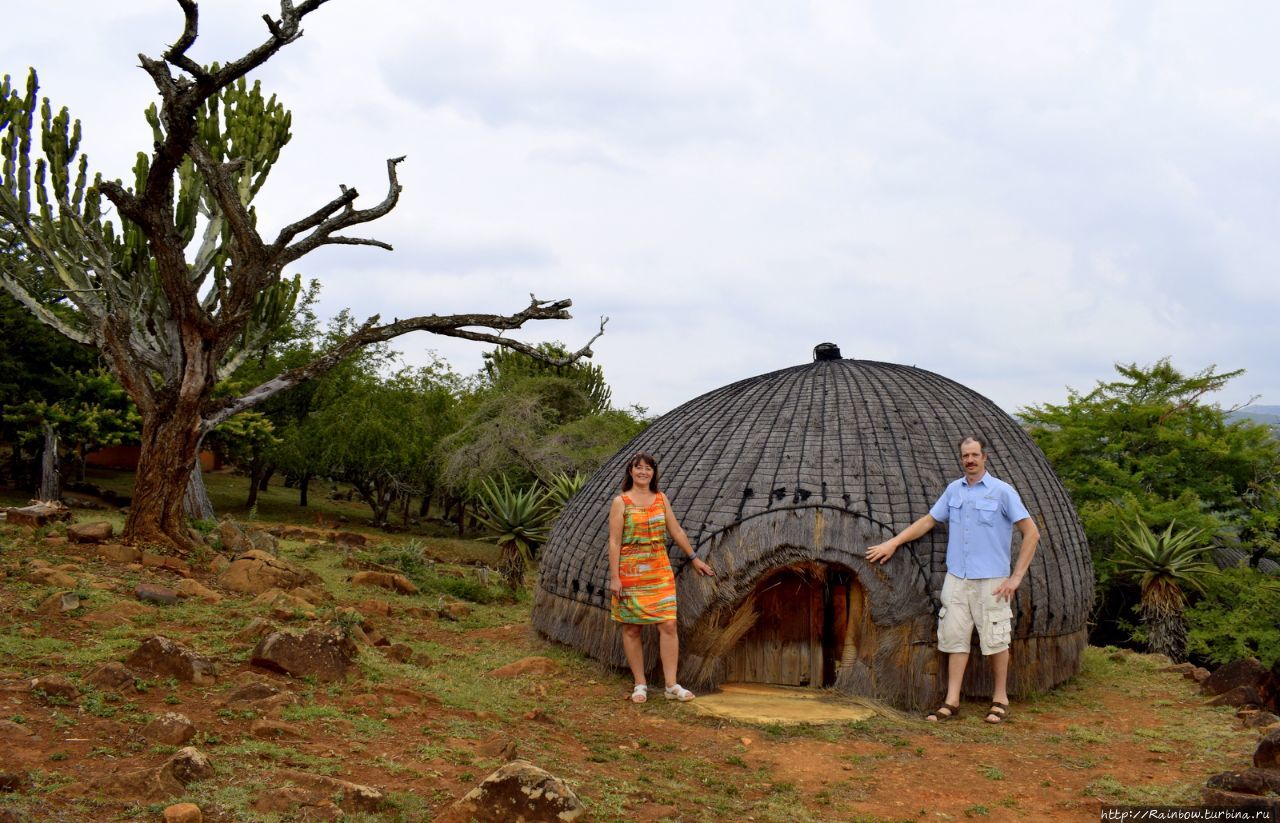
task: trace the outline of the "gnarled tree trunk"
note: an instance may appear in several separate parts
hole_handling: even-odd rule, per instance
[[[188,551],[196,547],[188,532],[184,518],[186,493],[201,439],[199,410],[196,402],[166,404],[149,413],[143,412],[141,449],[135,479],[133,499],[123,532],[130,542],[169,545]]]

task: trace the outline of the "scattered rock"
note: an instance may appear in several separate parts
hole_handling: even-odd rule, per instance
[[[178,593],[173,589],[155,584],[139,583],[134,590],[135,597],[141,601],[158,603],[166,605],[172,605],[178,602]]]
[[[94,551],[98,558],[112,562],[125,564],[141,562],[142,552],[134,547],[113,543],[104,543],[95,546]]]
[[[212,765],[206,756],[196,748],[188,746],[176,752],[162,768],[184,785],[192,782],[209,779],[215,774]]]
[[[1262,795],[1270,792],[1280,794],[1280,772],[1256,768],[1251,768],[1241,772],[1235,771],[1222,772],[1209,778],[1207,782],[1209,788],[1254,795]]]
[[[55,704],[68,704],[75,703],[79,697],[79,689],[68,679],[60,675],[50,675],[32,679],[29,684],[31,692],[43,696],[46,701]]]
[[[247,533],[246,538],[251,547],[274,554],[278,549],[278,542],[272,535],[265,531],[260,529],[253,529]]]
[[[51,616],[65,614],[80,608],[81,602],[78,596],[74,592],[66,591],[51,595],[43,601],[37,609],[38,613]]]
[[[457,622],[470,616],[473,612],[473,608],[464,603],[458,602],[444,604],[440,609],[437,615],[442,619]]]
[[[193,739],[197,730],[193,723],[184,715],[172,712],[167,712],[153,719],[142,729],[142,735],[148,739],[165,745],[176,746],[183,746]]]
[[[1256,706],[1260,705],[1261,700],[1256,687],[1241,685],[1219,694],[1207,703],[1211,706]]]
[[[560,779],[524,760],[515,760],[501,767],[437,818],[435,823],[467,823],[473,819],[488,820],[523,821],[530,823],[569,823],[582,815],[586,809],[574,792]]]
[[[77,585],[75,578],[57,569],[46,567],[37,567],[27,574],[26,581],[38,585],[48,586],[60,589],[74,589]]]
[[[400,663],[407,663],[413,658],[413,652],[412,648],[405,644],[394,644],[385,648],[384,653],[388,658]]]
[[[91,793],[96,796],[102,796],[159,801],[185,793],[185,787],[167,770],[166,765],[122,771],[110,771],[90,781],[88,785]]]
[[[254,641],[275,631],[276,627],[270,622],[260,617],[254,617],[248,624],[235,635],[235,639],[242,642]]]
[[[1273,731],[1262,738],[1254,754],[1253,763],[1256,768],[1263,769],[1280,770],[1280,731]]]
[[[238,556],[218,578],[218,583],[223,589],[257,595],[273,588],[284,590],[322,583],[318,575],[310,570],[285,561],[261,550],[253,549]]]
[[[383,809],[385,799],[382,793],[375,788],[331,777],[286,769],[280,769],[275,772],[276,776],[292,782],[300,786],[319,791],[332,798],[340,808],[348,813],[362,812],[368,814],[375,814]]]
[[[376,600],[364,600],[357,603],[354,608],[362,614],[369,617],[390,617],[393,613],[393,607],[388,601]]]
[[[480,743],[477,749],[482,756],[499,759],[505,762],[516,760],[518,753],[517,743],[513,740],[500,735]]]
[[[114,532],[112,523],[104,520],[84,523],[76,523],[67,528],[67,538],[73,543],[90,543],[94,544],[103,543],[111,539]]]
[[[259,681],[255,681],[241,686],[230,692],[223,700],[223,706],[229,706],[242,703],[250,703],[273,697],[280,693],[280,689],[271,684]]]
[[[133,619],[139,615],[148,613],[152,609],[137,602],[121,601],[101,610],[82,617],[85,622],[96,625],[108,627],[131,624]]]
[[[300,637],[284,632],[276,632],[261,639],[251,654],[250,664],[298,677],[311,676],[322,682],[330,682],[345,679],[348,671],[358,653],[357,645],[337,630],[316,628],[309,630]]]
[[[9,771],[0,770],[0,792],[6,793],[25,792],[29,791],[32,787],[32,782],[30,778],[25,772]]]
[[[193,803],[180,803],[165,808],[163,812],[165,823],[203,823],[203,817],[201,809]]]
[[[1246,728],[1266,728],[1272,725],[1280,722],[1280,716],[1264,711],[1259,711],[1255,712],[1251,712],[1242,717],[1242,725]]]
[[[242,531],[235,523],[229,520],[225,520],[219,523],[215,533],[223,550],[233,554],[237,554],[254,548]]]
[[[215,680],[217,669],[215,662],[163,636],[153,636],[144,641],[125,661],[127,666],[163,676],[172,676],[179,680],[199,684],[209,684]]]
[[[362,571],[355,574],[350,581],[352,585],[376,586],[399,592],[403,594],[417,594],[420,590],[402,574],[394,574],[386,572],[370,571]]]
[[[138,678],[134,672],[121,663],[112,661],[101,665],[97,668],[86,678],[86,682],[103,689],[117,689],[127,686],[133,685]]]
[[[296,587],[288,592],[293,596],[313,605],[320,605],[333,599],[327,592],[308,587]]]
[[[1255,658],[1245,658],[1224,665],[1213,672],[1201,685],[1202,694],[1209,696],[1219,695],[1240,687],[1251,687],[1255,689],[1269,677],[1269,671]]]
[[[365,535],[357,533],[343,531],[333,532],[330,538],[334,543],[340,546],[359,547],[365,547],[369,543],[368,539]]]
[[[190,577],[192,573],[190,564],[180,558],[164,555],[143,553],[140,561],[144,568],[152,568],[165,569],[176,573],[184,577]]]
[[[344,815],[342,810],[325,797],[324,793],[295,786],[285,786],[264,791],[258,794],[252,805],[253,810],[261,814],[286,814],[308,821],[331,821],[340,820]]]
[[[174,590],[180,595],[186,597],[194,597],[208,603],[215,604],[223,601],[223,596],[209,589],[193,579],[183,579],[175,585]]]
[[[71,513],[69,509],[56,500],[49,502],[37,502],[25,507],[4,508],[5,519],[8,524],[20,526],[28,526],[32,528],[39,528],[51,522],[58,520],[67,520],[71,518]]]
[[[488,675],[492,677],[505,678],[511,678],[526,675],[548,675],[557,671],[558,665],[549,658],[538,656],[531,656],[516,661],[490,671]]]
[[[1280,797],[1264,797],[1209,788],[1205,788],[1202,793],[1202,798],[1205,805],[1210,806],[1229,806],[1233,809],[1252,810],[1268,810],[1275,814],[1280,812]]]

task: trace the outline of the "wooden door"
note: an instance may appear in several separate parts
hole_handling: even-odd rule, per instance
[[[725,657],[725,677],[730,682],[755,682],[797,686],[821,686],[834,684],[836,669],[842,654],[850,605],[848,575],[840,572],[830,573],[823,564],[810,563],[775,570],[757,585],[752,597],[752,607],[756,614],[755,624]]]

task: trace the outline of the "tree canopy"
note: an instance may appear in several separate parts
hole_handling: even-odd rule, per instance
[[[37,106],[37,77],[33,69],[22,91],[6,75],[0,86],[0,285],[33,315],[68,338],[99,350],[137,407],[142,420],[141,448],[134,499],[124,531],[125,539],[189,548],[193,545],[183,520],[183,497],[202,439],[222,422],[282,391],[326,372],[355,350],[417,330],[488,342],[565,363],[590,354],[590,343],[561,359],[504,335],[532,320],[568,318],[571,302],[531,299],[527,307],[511,314],[422,315],[383,323],[375,315],[313,359],[233,396],[215,396],[215,389],[295,310],[301,279],[285,273],[308,253],[327,245],[391,247],[387,242],[350,233],[390,212],[399,201],[398,158],[387,160],[387,190],[380,202],[357,209],[358,190],[344,185],[336,196],[271,234],[263,230],[252,204],[291,133],[292,119],[282,104],[246,76],[302,35],[301,22],[328,0],[281,1],[279,17],[266,16],[267,38],[242,56],[224,64],[200,65],[188,54],[200,32],[197,0],[177,0],[184,17],[182,32],[159,58],[139,57],[160,98],[145,114],[154,134],[151,152],[138,154],[131,185],[90,175],[88,159],[80,153],[81,128],[64,107],[55,114],[47,98]]]

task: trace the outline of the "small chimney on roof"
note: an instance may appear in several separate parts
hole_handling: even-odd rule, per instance
[[[813,359],[815,362],[819,361],[836,360],[843,359],[837,343],[825,342],[815,346],[813,350]]]

